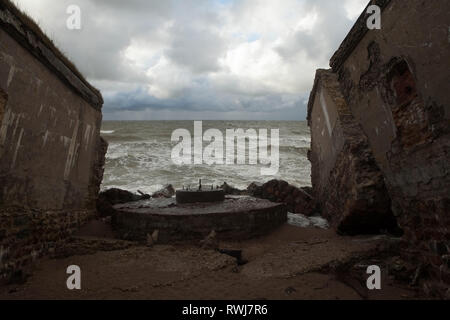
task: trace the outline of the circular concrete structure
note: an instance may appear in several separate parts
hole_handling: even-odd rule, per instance
[[[225,193],[222,189],[212,190],[199,190],[195,191],[187,190],[176,190],[176,200],[177,204],[198,203],[221,202],[225,200]]]
[[[287,221],[287,210],[285,205],[251,197],[227,196],[223,202],[184,204],[177,204],[175,199],[153,199],[113,206],[116,212],[113,216],[113,226],[120,237],[127,240],[146,241],[148,234],[152,234],[155,230],[159,230],[159,243],[166,243],[174,241],[199,240],[205,238],[213,229],[217,234],[218,239],[226,239],[241,240],[264,235],[281,225]]]

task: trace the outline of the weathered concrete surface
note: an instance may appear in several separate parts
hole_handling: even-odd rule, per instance
[[[95,96],[93,101],[75,88],[84,84],[69,68],[64,66],[55,53],[45,46],[38,36],[9,11],[5,9],[3,1],[0,6],[0,101],[1,108],[0,146],[0,280],[8,276],[43,254],[50,248],[55,246],[80,225],[96,213],[95,204],[103,172],[105,145],[100,139],[100,128],[102,117],[100,109],[101,96],[85,86],[83,90]],[[48,58],[47,60],[37,56],[37,52]],[[5,105],[5,92],[8,100]],[[71,78],[64,80],[63,75]]]
[[[316,209],[315,202],[312,196],[302,188],[294,186],[283,180],[272,180],[265,183],[260,187],[249,185],[249,191],[256,197],[257,197],[279,203],[283,203],[286,205],[288,212],[295,213],[299,213],[308,216],[310,216],[316,213]]]
[[[250,196],[278,203],[284,203],[289,213],[298,213],[309,216],[313,215],[317,213],[315,201],[312,196],[312,187],[302,187],[300,188],[290,184],[283,180],[273,179],[265,183],[260,183],[254,182],[249,185],[247,189],[241,190],[225,183],[219,188],[223,189],[226,195],[235,195]]]
[[[328,70],[318,70],[313,91],[309,102],[308,119],[311,130],[311,150],[309,157],[312,164],[312,180],[314,195],[322,213],[338,231],[348,234],[377,233],[384,229],[394,230],[397,224],[390,209],[390,201],[381,172],[370,150],[368,140],[360,126],[353,117],[344,98],[340,92],[339,83],[335,74]]]
[[[97,146],[95,147],[96,153],[96,157],[93,164],[92,172],[90,181],[89,186],[89,194],[93,195],[90,200],[93,202],[88,206],[95,206],[98,210],[98,198],[100,191],[101,184],[103,180],[105,162],[106,160],[106,155],[108,147],[107,141],[100,136],[97,140]]]
[[[113,216],[113,226],[122,239],[143,241],[156,230],[159,230],[159,242],[166,243],[172,241],[197,240],[205,238],[213,229],[216,233],[219,239],[245,239],[266,234],[287,221],[286,205],[249,197],[228,196],[224,202],[214,203],[179,204],[173,199],[155,199],[114,206],[116,212]]]
[[[450,58],[449,26],[450,16],[450,2],[413,1],[397,0],[389,3],[382,13],[382,32],[369,32],[358,44],[346,60],[333,66],[339,77],[344,95],[354,115],[367,135],[373,152],[386,180],[394,210],[412,246],[419,250],[422,259],[436,279],[450,283],[450,273],[444,257],[449,255],[450,239],[450,94],[448,87],[450,80],[450,70],[447,65]]]
[[[215,190],[200,190],[195,191],[187,190],[176,190],[176,200],[178,204],[189,203],[195,203],[216,202],[220,202],[225,200],[225,194],[224,190],[219,189]]]
[[[123,204],[135,201],[145,200],[151,198],[151,196],[143,194],[141,195],[135,194],[126,190],[115,188],[113,188],[100,192],[97,201],[97,210],[100,216],[105,217],[113,215],[115,211],[113,206],[119,204]]]
[[[450,71],[448,64],[450,57],[449,25],[450,17],[450,1],[391,0],[370,2],[382,4],[382,29],[368,31],[366,27],[366,14],[362,15],[331,60],[330,64],[337,75],[343,96],[353,116],[367,137],[371,151],[382,174],[392,202],[392,209],[405,233],[405,238],[410,244],[411,256],[422,262],[432,279],[446,290],[450,282],[448,260],[450,244],[450,158],[450,92],[447,87],[450,82]]]
[[[5,112],[7,101],[7,93],[0,89],[0,122],[1,124],[5,113]]]

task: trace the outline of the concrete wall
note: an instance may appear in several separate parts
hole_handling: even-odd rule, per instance
[[[314,195],[322,213],[338,231],[347,234],[377,233],[383,230],[395,230],[397,225],[390,209],[390,201],[381,172],[375,161],[369,147],[368,140],[361,128],[352,115],[344,98],[340,91],[337,75],[328,70],[318,70],[313,91],[309,102],[308,119],[311,130],[311,150],[309,158],[312,163],[312,180]]]
[[[450,72],[446,72],[450,58],[449,22],[450,16],[450,4],[447,0],[441,2],[413,0],[397,0],[389,2],[382,15],[382,29],[378,31],[370,31],[358,43],[356,47],[343,63],[339,63],[340,50],[336,53],[331,62],[334,71],[339,73],[339,77],[343,87],[343,92],[356,119],[360,122],[369,138],[375,156],[384,168],[389,168],[387,154],[393,141],[397,136],[397,127],[393,118],[392,112],[395,96],[388,78],[398,60],[404,60],[408,65],[416,82],[417,93],[430,112],[437,112],[442,120],[441,127],[448,127],[450,116],[450,92],[447,87],[450,82]]]
[[[96,101],[88,99],[81,93],[80,88],[89,89],[78,77],[74,75],[54,53],[53,49],[46,47],[34,33],[13,14],[5,9],[0,22],[0,172],[0,279],[9,277],[33,260],[52,249],[68,235],[96,213],[95,205],[102,173],[102,155],[97,151],[105,146],[100,140],[100,128],[102,116],[98,102],[103,100],[98,95]],[[12,19],[16,19],[13,24],[8,24]],[[11,19],[3,19],[7,16]]]
[[[7,100],[7,93],[0,89],[0,123],[2,122],[5,112]],[[0,152],[2,152],[1,150]]]
[[[430,265],[430,271],[436,277],[449,283],[450,275],[447,264],[450,244],[450,92],[448,88],[450,81],[450,41],[449,37],[450,1],[395,0],[388,3],[382,13],[382,30],[367,33],[343,63],[334,63],[333,68],[339,75],[343,92],[355,117],[367,135],[374,154],[385,177],[393,204],[393,209],[404,229],[408,240],[420,253],[425,264]]]
[[[450,1],[394,0],[372,0],[370,4],[378,4],[382,9],[381,30],[368,30],[366,26],[367,14],[363,13],[330,61],[333,72],[337,75],[341,92],[354,118],[366,136],[372,153],[383,175],[392,205],[392,209],[405,233],[405,239],[409,246],[409,256],[418,260],[431,278],[445,289],[450,283],[449,261],[450,235],[450,92],[448,88],[450,81]]]
[[[330,95],[330,93],[322,76],[326,75],[327,70],[318,70],[316,76],[315,94],[308,119],[311,130],[311,161],[316,164],[312,170],[312,183],[314,188],[315,194],[322,196],[330,174],[335,165],[337,157],[342,150],[345,141],[342,130],[338,120],[338,109],[334,100]]]

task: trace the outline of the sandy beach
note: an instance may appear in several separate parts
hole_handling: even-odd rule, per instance
[[[10,285],[1,289],[0,299],[187,299],[243,299],[247,300],[282,299],[412,299],[421,297],[413,288],[387,275],[387,265],[383,270],[382,290],[369,291],[365,285],[364,266],[374,261],[381,265],[388,264],[392,254],[387,254],[385,261],[380,261],[386,247],[394,245],[397,240],[384,237],[340,237],[332,230],[313,228],[301,228],[285,224],[267,237],[241,242],[222,242],[218,245],[223,248],[242,250],[242,257],[247,263],[238,266],[236,259],[213,250],[200,249],[196,244],[157,245],[150,247],[105,237],[110,236],[107,225],[97,222],[84,229],[84,235],[73,238],[63,251],[55,252],[55,257],[42,260],[37,263],[31,276],[22,284]],[[79,265],[82,273],[82,290],[69,291],[66,286],[66,268],[70,265]],[[349,269],[344,274],[341,269]]]

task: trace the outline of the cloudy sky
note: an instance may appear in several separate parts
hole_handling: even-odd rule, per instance
[[[313,83],[315,69],[328,67],[329,60],[369,0],[108,0],[15,0],[19,7],[33,17],[64,53],[72,60],[91,83],[101,90],[105,100],[104,119],[145,120],[197,119],[258,120],[303,120],[306,114],[306,102]],[[81,30],[70,30],[66,27],[67,7],[73,3],[81,8]]]

